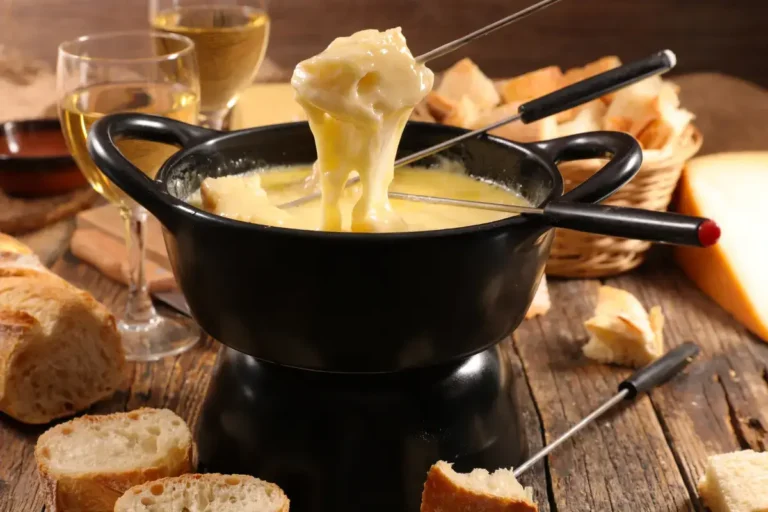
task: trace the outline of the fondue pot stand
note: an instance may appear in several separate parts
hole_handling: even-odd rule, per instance
[[[160,220],[172,268],[194,318],[208,334],[223,343],[196,435],[203,470],[227,473],[248,473],[281,485],[291,500],[291,512],[417,512],[427,469],[438,460],[454,461],[456,469],[513,467],[525,460],[527,445],[517,402],[519,382],[499,344],[521,323],[542,277],[554,230],[541,218],[519,216],[480,225],[438,231],[378,234],[317,232],[256,225],[220,217],[187,204],[184,199],[208,177],[221,177],[267,166],[313,163],[316,157],[314,140],[307,123],[291,123],[226,133],[212,131],[165,118],[140,114],[113,114],[96,122],[89,137],[89,150],[98,167],[125,192]],[[630,135],[615,132],[595,132],[524,145],[488,135],[465,141],[442,152],[441,157],[461,160],[471,175],[506,184],[536,206],[552,203],[600,202],[632,178],[641,165],[641,149]],[[121,155],[114,143],[124,137],[174,144],[183,148],[163,165],[154,180],[145,176]],[[463,129],[427,123],[408,123],[397,154],[398,158],[464,133]],[[607,156],[612,159],[588,181],[566,194],[555,162]],[[435,156],[417,164],[435,164]]]

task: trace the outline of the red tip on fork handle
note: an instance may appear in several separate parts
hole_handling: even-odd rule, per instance
[[[698,238],[702,247],[709,247],[715,244],[719,239],[721,234],[721,230],[717,223],[712,220],[707,219],[700,224],[698,230]]]

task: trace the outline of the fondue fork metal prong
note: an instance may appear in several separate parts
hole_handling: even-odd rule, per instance
[[[421,55],[416,58],[417,63],[423,63],[444,56],[473,41],[522,19],[561,0],[541,0],[539,2],[490,24],[462,37],[445,44]]]
[[[676,55],[668,49],[650,56],[591,77],[521,105],[515,114],[478,129],[470,131],[396,160],[394,164],[395,168],[401,167],[440,152],[465,140],[481,135],[511,122],[520,121],[527,124],[586,103],[604,95],[635,83],[649,77],[667,72],[676,65]],[[281,208],[292,208],[320,198],[321,192],[315,192],[277,206]],[[359,177],[348,179],[344,186],[348,187],[360,181]]]
[[[623,400],[631,400],[643,393],[666,382],[688,366],[699,353],[699,347],[692,342],[685,342],[649,365],[639,370],[618,385],[618,393],[608,400],[554,441],[542,449],[521,465],[514,469],[514,476],[518,477],[532,466],[589,424]]]

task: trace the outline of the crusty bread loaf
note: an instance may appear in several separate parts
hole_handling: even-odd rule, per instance
[[[706,471],[699,482],[698,489],[705,505],[713,512],[754,512],[768,510],[768,453],[743,450],[736,452],[716,455],[709,457]]]
[[[0,250],[0,411],[24,423],[43,424],[58,418],[69,416],[112,394],[119,386],[123,377],[125,358],[115,320],[110,311],[86,292],[78,289],[46,269],[29,249],[3,238]]]
[[[289,500],[281,488],[274,484],[246,475],[196,474],[190,474],[172,478],[166,478],[131,488],[118,500],[114,508],[114,512],[289,512]]]
[[[539,509],[533,501],[531,489],[523,487],[516,479],[512,470],[500,469],[490,473],[483,469],[475,469],[466,475],[453,471],[452,464],[440,460],[430,468],[422,495],[421,512],[535,512]]]
[[[196,449],[190,430],[184,421],[170,410],[143,408],[134,411],[98,416],[87,415],[55,426],[40,436],[35,449],[35,457],[50,512],[111,512],[116,501],[125,491],[134,486],[168,476],[176,476],[195,471],[197,463]]]

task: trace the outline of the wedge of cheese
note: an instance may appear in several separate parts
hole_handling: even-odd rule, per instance
[[[267,84],[256,84],[248,88],[240,97],[237,104],[233,109],[230,122],[232,130],[242,129],[290,122],[307,120],[304,112],[294,98],[295,92],[289,83],[269,83]]]
[[[698,287],[761,339],[768,342],[768,227],[768,200],[766,196],[768,189],[768,152],[731,152],[704,156],[690,160],[683,172],[677,209],[683,213],[711,218],[719,224],[722,232],[719,242],[709,249],[676,247],[676,259],[683,270]]]

